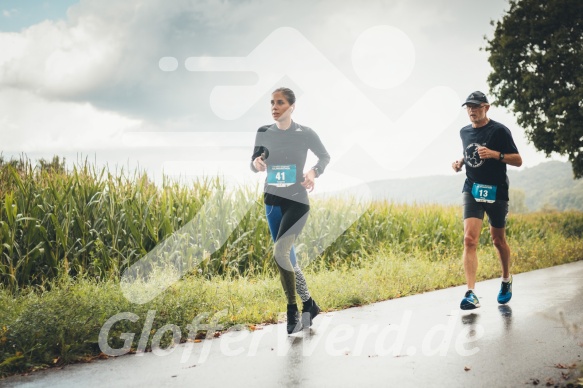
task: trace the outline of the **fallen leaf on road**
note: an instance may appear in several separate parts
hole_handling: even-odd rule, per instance
[[[468,371],[471,370],[471,367],[465,366],[464,369],[464,371]]]
[[[562,364],[558,363],[560,364],[555,364],[555,368],[562,369],[572,369],[576,368],[576,364],[566,365]]]

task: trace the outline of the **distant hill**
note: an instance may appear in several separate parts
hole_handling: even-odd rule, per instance
[[[551,161],[518,171],[510,169],[508,173],[511,191],[511,202],[513,197],[513,192],[524,192],[524,204],[528,211],[536,211],[544,209],[569,210],[574,209],[583,211],[583,179],[574,180],[570,163]],[[465,176],[463,172],[455,175],[424,177],[375,181],[368,184],[374,199],[379,200],[385,199],[402,203],[433,203],[451,205],[461,203],[461,192]]]

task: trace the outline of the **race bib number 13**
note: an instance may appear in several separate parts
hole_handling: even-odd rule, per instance
[[[496,199],[497,186],[493,185],[489,185],[474,183],[472,189],[472,194],[476,201],[479,202],[494,203]]]
[[[295,163],[290,165],[268,165],[267,172],[267,181],[268,185],[279,187],[286,187],[292,185],[296,182],[296,167]]]

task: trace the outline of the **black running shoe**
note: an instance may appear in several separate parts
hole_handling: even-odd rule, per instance
[[[310,327],[314,318],[318,315],[321,310],[314,300],[311,298],[304,302],[303,301],[302,318],[302,323],[304,327]]]
[[[293,305],[287,304],[287,330],[288,334],[292,334],[298,332],[302,330],[302,324],[300,320],[300,314],[296,304],[291,304]]]

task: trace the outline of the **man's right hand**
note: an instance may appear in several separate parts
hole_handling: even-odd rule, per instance
[[[456,160],[456,161],[452,163],[452,167],[455,172],[458,172],[462,170],[463,166],[464,165],[463,160]]]

